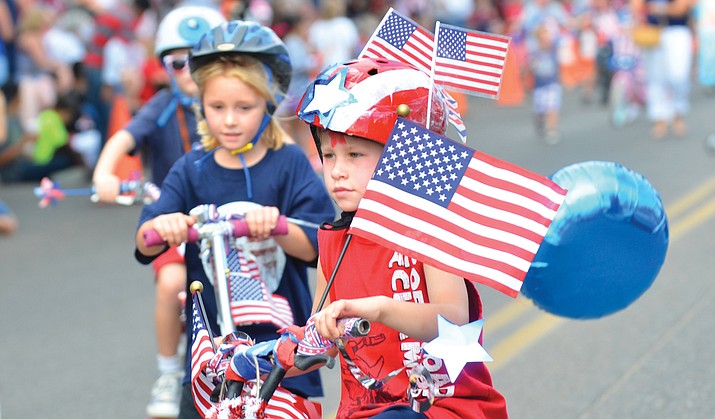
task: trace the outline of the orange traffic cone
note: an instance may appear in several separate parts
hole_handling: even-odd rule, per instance
[[[110,115],[108,127],[108,136],[111,136],[125,126],[131,118],[131,113],[128,106],[126,98],[122,93],[117,93],[114,98]],[[138,153],[136,156],[126,155],[122,156],[118,161],[115,167],[114,173],[120,180],[137,179],[143,177],[143,171],[141,157]]]
[[[499,97],[497,103],[502,106],[514,106],[522,104],[524,100],[524,87],[523,82],[520,76],[520,64],[517,53],[515,49],[516,45],[512,45],[508,50],[505,65]]]

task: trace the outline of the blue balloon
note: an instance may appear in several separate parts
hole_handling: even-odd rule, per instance
[[[526,276],[521,292],[543,310],[556,315],[578,319],[598,318],[624,309],[641,296],[653,283],[664,261],[669,241],[667,217],[658,193],[643,176],[614,162],[590,161],[570,165],[555,172],[550,178],[569,192],[554,218]]]

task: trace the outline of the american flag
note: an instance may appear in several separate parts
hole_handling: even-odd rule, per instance
[[[213,405],[209,399],[215,387],[214,382],[205,374],[205,367],[214,355],[214,350],[212,344],[211,337],[201,313],[197,294],[193,294],[192,335],[191,358],[191,386],[195,407],[201,413],[202,417],[206,417],[208,412]]]
[[[549,226],[567,192],[549,179],[442,137],[406,119],[399,117],[353,220],[350,232],[441,269],[490,286],[514,297],[518,294],[525,276]]]
[[[227,256],[228,267],[230,271],[228,288],[230,295],[230,305],[232,320],[236,326],[260,323],[271,323],[280,328],[287,327],[293,324],[293,315],[290,305],[286,299],[279,295],[270,293],[261,277],[258,265],[253,257],[242,250],[230,249]]]
[[[442,94],[448,109],[448,119],[457,132],[462,142],[466,144],[467,136],[467,130],[465,125],[462,119],[458,109],[458,103],[446,90],[442,89],[435,89],[441,94]]]
[[[298,396],[283,388],[279,387],[274,394],[267,405],[265,412],[267,418],[302,419],[318,419],[322,418],[322,408],[320,404]]]
[[[495,99],[499,97],[502,75],[504,70],[510,38],[505,36],[470,30],[437,22],[436,37],[434,52],[434,81],[448,88],[462,91],[466,93]]]
[[[427,30],[395,10],[390,8],[361,52],[358,57],[382,58],[401,62],[412,66],[432,77],[432,55],[434,47],[434,35]],[[440,90],[438,94],[442,94],[448,106],[448,115],[449,121],[455,128],[462,141],[466,143],[467,131],[460,114],[457,102],[446,91]]]
[[[357,58],[384,58],[409,64],[426,73],[431,75],[432,63],[432,56],[434,40],[433,34],[411,20],[390,8]]]

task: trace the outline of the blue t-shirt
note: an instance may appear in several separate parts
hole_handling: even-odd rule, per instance
[[[269,150],[262,160],[250,168],[253,194],[251,201],[261,205],[277,207],[282,215],[314,223],[331,222],[335,216],[334,207],[322,181],[315,173],[301,149],[294,145],[285,145],[278,150]],[[193,150],[181,157],[174,165],[164,181],[160,200],[144,207],[140,216],[139,225],[162,214],[178,212],[187,213],[199,204],[214,204],[218,206],[235,201],[248,201],[245,175],[242,169],[228,169],[220,166],[215,162],[213,154],[198,150]],[[295,325],[303,326],[311,313],[313,297],[309,289],[307,271],[309,264],[286,254],[286,265],[280,284],[275,293],[286,298],[292,308]],[[207,278],[198,253],[198,244],[187,244],[185,258],[187,269],[188,284],[199,279],[204,285],[203,299],[208,319],[215,336],[220,336],[214,290]],[[283,386],[299,394],[314,397],[322,396],[319,372],[314,372],[284,380]],[[258,342],[277,338],[276,327],[270,324],[262,325],[242,326],[241,328]],[[186,316],[187,353],[191,353],[192,316]],[[303,228],[306,234],[317,250],[317,229]],[[137,261],[148,263],[154,258],[148,258],[136,252]],[[185,381],[190,379],[190,357],[187,357]],[[186,312],[192,313],[192,300],[188,298]]]
[[[550,85],[559,81],[560,73],[559,65],[555,48],[551,48],[549,49],[538,49],[532,52],[529,56],[529,65],[532,71],[533,79],[535,88]]]
[[[164,179],[175,161],[185,153],[184,145],[175,103],[172,103],[174,96],[170,89],[163,89],[155,94],[138,112],[124,128],[133,136],[136,144],[133,154],[139,151],[146,151],[152,175],[152,182],[161,187]],[[193,109],[189,106],[182,106],[186,124],[186,132],[192,145],[200,140],[196,127],[196,119]],[[173,113],[163,126],[159,125],[160,116],[168,107],[174,107]]]

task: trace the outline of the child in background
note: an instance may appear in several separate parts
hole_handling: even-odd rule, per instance
[[[534,36],[536,43],[535,48],[528,53],[528,65],[534,80],[533,97],[533,109],[537,132],[551,145],[557,144],[560,139],[559,128],[559,118],[562,95],[562,86],[560,80],[559,64],[557,54],[557,45],[546,25],[540,25],[535,29]]]
[[[0,234],[11,234],[17,229],[17,221],[15,216],[2,200],[0,200]],[[7,140],[8,136],[7,111],[6,101],[4,92],[0,89],[0,148],[4,145]]]
[[[198,133],[193,105],[198,95],[198,88],[191,78],[188,66],[188,51],[205,32],[226,20],[216,9],[200,6],[183,6],[170,11],[162,20],[158,28],[154,50],[169,76],[170,87],[159,91],[143,106],[127,125],[109,138],[100,155],[93,177],[96,192],[101,202],[114,203],[118,194],[121,180],[114,173],[121,156],[141,151],[147,156],[153,183],[161,188],[165,177],[176,160],[199,143],[200,137]],[[156,284],[155,323],[158,350],[157,359],[159,377],[152,388],[150,401],[147,407],[147,414],[152,417],[174,417],[178,416],[183,367],[182,360],[177,350],[182,335],[180,318],[181,306],[178,294],[184,291],[186,280],[186,269],[183,258],[183,250],[173,247],[153,262]]]
[[[342,261],[326,300],[328,305],[314,315],[313,320],[320,335],[332,341],[340,336],[336,320],[347,317],[362,317],[373,323],[369,336],[355,339],[360,348],[354,355],[357,363],[370,378],[381,379],[389,373],[405,366],[404,360],[418,359],[422,344],[438,336],[438,314],[459,326],[482,318],[481,301],[474,284],[460,277],[424,264],[361,237],[354,236],[342,256],[351,221],[376,166],[396,120],[398,106],[409,106],[409,119],[424,125],[429,117],[431,130],[443,134],[447,127],[447,109],[439,94],[428,95],[431,84],[428,76],[405,64],[384,60],[362,59],[330,67],[322,72],[307,90],[298,108],[299,118],[308,123],[323,161],[325,183],[334,201],[342,212],[342,218],[331,225],[325,225],[318,233],[320,256],[318,266],[314,311],[327,285],[326,276],[333,274],[338,258]],[[441,381],[433,404],[426,414],[414,412],[407,401],[408,374],[397,374],[381,388],[368,390],[355,377],[343,359],[341,365],[341,397],[337,418],[373,417],[378,418],[414,417],[507,418],[504,397],[493,388],[489,372],[483,363],[468,363],[454,383]],[[431,370],[433,377],[447,377],[443,365],[438,371]],[[425,356],[424,365],[440,365],[441,361]],[[332,99],[338,92],[353,99],[338,102]],[[427,102],[428,96],[432,98],[431,108]],[[331,80],[340,80],[337,86]]]
[[[143,241],[143,231],[154,229],[168,245],[175,246],[187,240],[188,230],[196,222],[189,214],[190,210],[201,204],[223,205],[249,202],[257,204],[255,208],[245,211],[245,218],[254,241],[268,239],[281,214],[313,223],[333,221],[334,210],[324,186],[299,147],[284,143],[286,135],[272,114],[289,85],[292,71],[286,47],[272,30],[253,22],[233,21],[209,31],[190,52],[191,73],[199,88],[201,103],[199,126],[203,148],[187,153],[175,163],[163,184],[160,200],[143,208],[136,237],[137,259],[146,264],[164,251],[164,246],[146,247]],[[288,235],[273,238],[286,255],[285,268],[274,294],[286,300],[291,307],[293,324],[304,324],[310,315],[311,293],[308,284],[307,269],[317,258],[317,233],[315,229],[290,223]],[[208,323],[218,337],[217,308],[213,286],[208,280],[201,261],[198,244],[187,244],[185,260],[190,280],[201,280],[204,286],[203,297]],[[285,380],[284,387],[303,397],[320,397],[322,393],[319,374],[315,372]],[[179,419],[200,418],[193,401],[190,382],[190,359],[187,360]],[[258,322],[239,326],[258,342],[279,338],[276,324]],[[187,354],[191,347],[192,319],[187,315]],[[186,312],[192,312],[192,299],[187,299]]]
[[[17,182],[38,181],[57,172],[70,167],[83,165],[82,157],[71,148],[69,142],[70,136],[80,115],[81,98],[78,94],[68,93],[60,97],[53,108],[44,110],[37,116],[37,133],[26,133],[17,141],[0,151],[0,174],[4,182]]]

